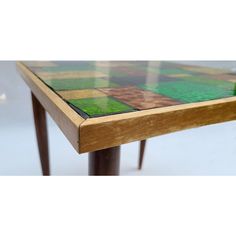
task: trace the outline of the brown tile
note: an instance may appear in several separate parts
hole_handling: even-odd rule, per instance
[[[128,87],[118,88],[109,88],[101,89],[99,90],[105,93],[109,96],[111,96],[135,108],[142,110],[147,109],[162,107],[181,104],[180,103],[180,102],[174,100],[168,97],[153,93],[149,91],[143,90],[140,89],[132,86]]]

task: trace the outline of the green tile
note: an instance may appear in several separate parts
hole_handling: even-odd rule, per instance
[[[129,111],[133,111],[135,110],[131,107],[112,98],[108,97],[101,97],[97,98],[93,98],[77,99],[71,99],[67,101],[69,102],[90,116],[95,116],[112,114],[117,113],[127,112]]]
[[[53,79],[45,80],[43,81],[55,90],[59,91],[62,90],[71,90],[86,89],[93,88],[112,87],[118,87],[120,86],[115,83],[111,82],[108,80],[97,78],[80,78],[76,79]]]
[[[127,72],[122,71],[118,71],[110,70],[109,72],[109,76],[112,77],[127,77]]]
[[[218,99],[226,97],[229,97],[234,95],[234,90],[233,86],[231,90],[220,87],[213,86],[208,84],[193,82],[195,81],[179,81],[177,82],[172,82],[155,84],[141,85],[140,87],[147,90],[166,96],[179,101],[188,103],[193,102],[208,101],[206,100]]]
[[[187,75],[192,76],[192,74],[196,74],[195,72],[191,73],[192,72],[179,68],[162,68],[162,65],[159,66],[161,67],[153,66],[155,67],[151,66],[147,66],[146,68],[143,68],[147,71],[157,75],[164,75],[169,76],[167,75],[183,74]]]
[[[206,77],[200,76],[192,76],[190,77],[184,77],[180,79],[187,81],[194,82],[195,82],[207,85],[214,86],[220,88],[231,90],[234,88],[235,83],[227,81],[221,80],[211,79]]]
[[[164,75],[173,74],[192,74],[190,72],[182,69],[160,69],[160,74]]]

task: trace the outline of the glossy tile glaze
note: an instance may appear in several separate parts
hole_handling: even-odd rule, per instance
[[[25,62],[29,69],[60,96],[80,114],[84,117],[94,117],[135,111],[169,106],[217,99],[234,96],[236,95],[236,74],[234,70],[217,69],[179,64],[170,62],[146,61],[56,61],[52,62]]]

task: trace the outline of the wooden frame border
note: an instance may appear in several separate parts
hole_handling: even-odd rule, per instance
[[[134,141],[143,140],[152,137],[173,132],[196,127],[224,122],[234,120],[236,119],[236,97],[227,98],[203,102],[179,105],[161,108],[157,108],[148,110],[122,114],[96,118],[86,119],[80,126],[80,153],[93,151],[110,147],[116,146]]]
[[[116,146],[134,141],[143,140],[152,137],[173,132],[196,127],[229,121],[236,119],[236,97],[225,98],[216,100],[165,107],[146,110],[94,118],[84,119],[70,107],[67,103],[48,87],[33,73],[21,62],[17,62],[17,67],[21,74],[33,93],[44,107],[46,111],[50,114],[75,149],[80,153],[90,152]]]
[[[48,87],[33,73],[21,62],[17,62],[16,65],[18,70],[31,90],[32,92],[46,110],[54,120],[75,149],[79,152],[79,125],[85,120],[80,116],[62,99],[54,92]]]

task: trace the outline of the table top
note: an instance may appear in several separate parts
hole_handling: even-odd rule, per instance
[[[203,67],[186,65],[182,63],[163,61],[54,61],[33,61],[29,62],[18,63],[18,67],[24,76],[28,73],[28,79],[35,78],[42,88],[45,97],[49,90],[61,100],[68,111],[63,113],[73,122],[77,119],[78,136],[84,140],[72,141],[79,144],[79,152],[91,151],[109,147],[166,133],[188,128],[235,119],[236,83],[236,68],[228,69]],[[82,138],[83,130],[87,132],[86,138]],[[56,104],[54,98],[48,100]],[[175,123],[172,119],[177,119],[180,123]],[[163,122],[167,123],[163,131]],[[182,122],[187,119],[191,119],[186,123]],[[98,141],[98,139],[105,139],[105,141]],[[199,114],[200,109],[204,113]],[[197,111],[194,117],[190,117]],[[111,137],[114,141],[108,141]],[[102,134],[109,137],[104,138]],[[222,113],[227,110],[227,114]],[[229,110],[232,105],[233,109]],[[134,126],[133,130],[130,126]]]

